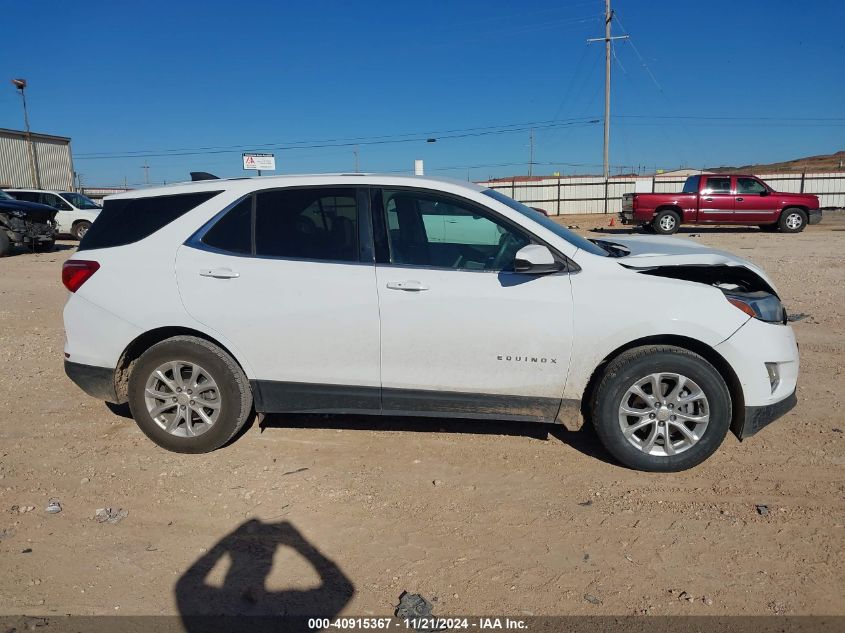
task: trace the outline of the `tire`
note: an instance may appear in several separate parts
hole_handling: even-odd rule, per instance
[[[793,207],[787,208],[782,211],[778,222],[778,226],[781,232],[788,233],[797,233],[803,231],[807,224],[807,215],[802,209]]]
[[[76,239],[81,241],[81,240],[90,228],[91,226],[91,222],[84,220],[74,223],[71,230],[71,235]]]
[[[652,221],[651,225],[655,233],[663,235],[671,235],[677,232],[680,226],[680,217],[675,211],[669,210],[664,210],[657,213]]]
[[[3,227],[0,227],[0,258],[5,257],[9,255],[11,251],[11,242]]]
[[[647,346],[628,350],[609,363],[596,390],[592,405],[592,420],[601,442],[610,453],[623,464],[634,469],[653,472],[678,472],[696,466],[713,454],[723,441],[731,423],[732,409],[730,393],[721,375],[706,359],[690,351],[676,346]],[[633,386],[643,384],[641,390],[647,397],[655,390],[649,386],[649,377],[661,374],[660,384],[663,395],[660,408],[649,407],[648,400],[632,393]],[[701,393],[701,397],[688,400],[688,404],[678,404],[671,393],[681,381],[676,377],[684,377],[685,383],[679,394]],[[643,428],[629,432],[630,440],[623,431],[623,425],[629,428],[639,423]],[[621,409],[624,404],[628,411],[645,411],[643,415],[625,415]],[[695,421],[681,419],[696,415],[709,417],[706,421],[701,416]],[[667,428],[671,439],[668,448],[663,434]],[[687,434],[680,432],[679,422],[685,427]]]
[[[203,453],[213,451],[230,441],[241,428],[249,416],[252,406],[252,395],[248,380],[241,369],[231,356],[217,346],[203,339],[191,336],[177,336],[154,345],[141,355],[133,367],[129,382],[129,405],[132,416],[143,433],[162,448],[178,453]],[[191,380],[190,372],[197,367],[198,388]],[[156,377],[155,371],[163,370],[165,380]],[[148,386],[155,393],[166,397],[153,397],[148,390]],[[208,380],[213,381],[215,388],[202,389],[209,384]],[[200,401],[208,403],[208,408],[197,405]],[[177,367],[182,384],[176,378]],[[192,421],[187,424],[186,413]],[[212,423],[203,422],[203,416]]]

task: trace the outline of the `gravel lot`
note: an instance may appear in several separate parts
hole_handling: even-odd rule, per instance
[[[63,374],[61,309],[67,295],[59,280],[62,261],[75,251],[71,241],[49,254],[20,253],[0,261],[0,554],[0,614],[169,614],[214,611],[264,613],[307,608],[328,615],[391,615],[403,589],[435,601],[435,615],[502,614],[845,614],[845,422],[842,403],[845,344],[845,215],[832,214],[800,235],[767,234],[754,229],[690,228],[681,235],[734,252],[763,266],[775,278],[790,313],[806,315],[794,325],[802,351],[798,408],[742,445],[733,437],[704,465],[683,474],[640,474],[611,463],[590,431],[570,433],[561,428],[500,423],[335,417],[273,416],[261,429],[254,423],[237,442],[210,455],[175,455],[157,448],[126,418],[80,392]],[[127,509],[129,515],[115,524],[94,520],[97,508]],[[610,216],[567,216],[585,234]],[[58,515],[44,512],[53,496],[64,506]]]

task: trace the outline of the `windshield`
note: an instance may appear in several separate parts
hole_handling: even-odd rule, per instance
[[[598,256],[607,256],[608,252],[595,244],[565,228],[550,218],[545,216],[525,205],[514,200],[508,196],[492,189],[486,189],[482,193],[502,203],[526,217],[536,222],[576,247]]]
[[[89,198],[81,194],[72,192],[64,192],[60,194],[64,199],[77,209],[88,210],[98,210],[102,208]]]
[[[0,190],[0,199],[9,200],[14,200],[14,198],[10,195],[4,191]]]

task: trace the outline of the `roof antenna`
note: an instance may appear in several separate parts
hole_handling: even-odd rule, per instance
[[[191,180],[194,181],[213,180],[220,178],[216,176],[207,172],[198,171],[200,172],[190,172]]]

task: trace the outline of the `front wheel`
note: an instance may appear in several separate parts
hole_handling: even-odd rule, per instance
[[[76,223],[72,226],[71,233],[74,238],[81,241],[91,226],[91,222],[83,220]]]
[[[129,404],[132,415],[141,430],[158,445],[168,450],[183,453],[201,453],[213,451],[228,442],[244,424],[252,408],[252,396],[249,384],[243,372],[230,355],[209,341],[191,336],[177,336],[158,343],[143,353],[133,367],[129,382]]]
[[[613,456],[625,465],[638,470],[658,472],[676,472],[694,467],[712,455],[723,441],[731,422],[731,397],[724,380],[717,370],[701,356],[683,348],[671,346],[647,346],[626,351],[608,365],[596,391],[592,406],[593,424],[602,443]]]
[[[680,217],[676,212],[669,210],[665,210],[657,213],[652,222],[652,227],[656,233],[664,235],[670,235],[676,233],[680,226]]]
[[[802,209],[796,208],[787,208],[782,211],[778,224],[781,232],[788,233],[794,233],[801,232],[805,227],[807,223],[807,215]]]

